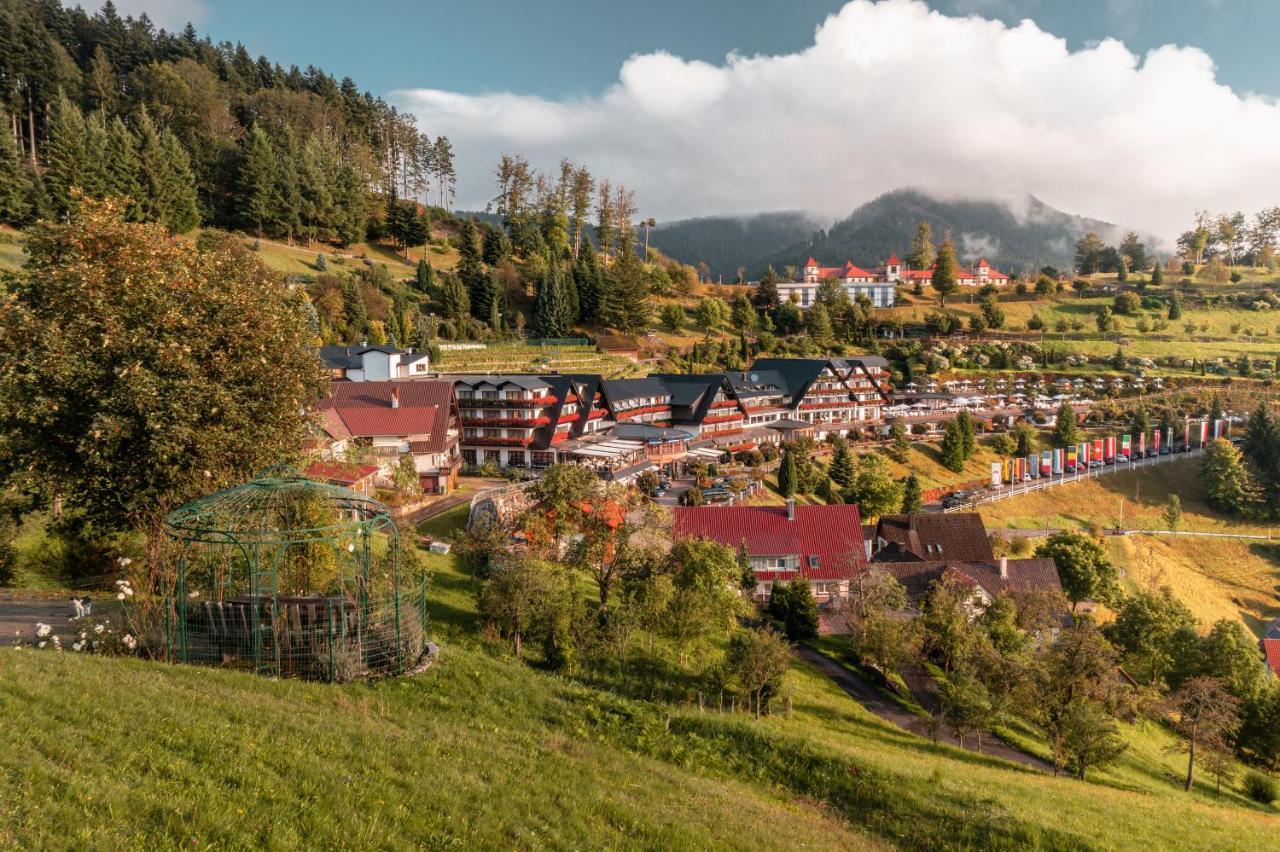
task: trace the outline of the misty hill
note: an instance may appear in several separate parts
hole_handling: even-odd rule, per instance
[[[804,239],[764,255],[755,254],[746,264],[750,276],[758,276],[769,263],[780,272],[788,265],[801,265],[810,256],[829,265],[838,265],[848,258],[860,266],[876,266],[894,252],[905,256],[919,221],[928,221],[938,243],[949,229],[963,263],[983,256],[1007,272],[1023,272],[1049,265],[1061,268],[1071,267],[1076,240],[1089,230],[1099,233],[1109,243],[1121,239],[1117,225],[1058,211],[1030,195],[1020,209],[995,200],[943,201],[911,189],[897,189],[865,204],[826,230],[818,230]]]
[[[739,266],[750,267],[765,256],[806,239],[815,232],[818,223],[806,213],[790,211],[763,213],[745,217],[711,216],[661,223],[650,232],[650,246],[658,248],[669,257],[691,265],[706,262],[710,268],[712,279],[733,280]],[[639,236],[643,240],[642,228]]]

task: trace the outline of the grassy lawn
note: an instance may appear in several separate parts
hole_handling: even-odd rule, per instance
[[[1106,539],[1113,559],[1131,585],[1142,589],[1169,586],[1205,625],[1220,618],[1239,618],[1256,633],[1268,619],[1280,614],[1276,590],[1280,579],[1280,542],[1174,536],[1126,536]],[[1198,480],[1198,463],[1192,460],[1181,460],[1149,468],[1106,476],[1023,495],[978,507],[988,528],[1077,528],[1091,525],[1116,526],[1123,500],[1125,528],[1166,529],[1162,513],[1168,494],[1177,493],[1183,503],[1181,530],[1269,535],[1273,528],[1265,524],[1234,520],[1218,514],[1204,503]]]

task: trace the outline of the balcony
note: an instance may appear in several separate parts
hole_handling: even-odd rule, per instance
[[[469,446],[521,447],[526,447],[533,441],[532,436],[527,436],[518,438],[502,437],[463,437],[462,444]]]
[[[725,415],[709,416],[703,419],[703,425],[736,422],[741,423],[743,419],[743,414],[736,412],[734,413]]]
[[[478,407],[485,408],[545,406],[557,404],[559,400],[555,395],[547,395],[524,399],[458,399],[459,406],[473,408]]]
[[[647,414],[670,413],[671,409],[671,405],[650,405],[635,408],[623,411],[617,411],[614,418],[620,421],[642,416]]]
[[[536,428],[550,423],[550,419],[547,415],[534,418],[478,418],[464,417],[463,422],[465,426],[499,426],[519,428]]]

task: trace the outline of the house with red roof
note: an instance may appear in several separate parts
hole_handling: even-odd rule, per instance
[[[1273,674],[1280,678],[1280,619],[1275,619],[1268,624],[1260,643],[1262,651],[1265,657],[1266,664]]]
[[[322,460],[313,462],[306,467],[304,472],[307,477],[333,485],[342,486],[358,493],[370,496],[374,494],[376,480],[381,471],[378,465],[352,463],[335,460]]]
[[[353,444],[364,449],[376,460],[384,476],[389,476],[405,453],[412,455],[424,492],[446,494],[454,487],[461,462],[459,449],[460,415],[452,381],[410,379],[382,381],[336,381],[331,384],[330,397],[321,403],[321,419],[340,421]]]
[[[734,549],[745,548],[758,583],[751,597],[761,603],[768,601],[774,584],[802,577],[811,583],[815,599],[820,603],[848,595],[850,579],[865,566],[863,531],[857,505],[797,505],[790,499],[785,506],[723,506],[677,507],[674,511],[674,534],[676,538],[703,538],[719,542]]]
[[[810,256],[800,271],[798,280],[777,284],[780,298],[793,301],[803,310],[816,303],[819,284],[828,280],[837,280],[852,300],[862,295],[869,299],[874,307],[893,307],[896,299],[896,285],[900,283],[930,285],[934,270],[914,270],[907,267],[895,253],[882,266],[869,269],[859,267],[850,261],[841,266],[824,266]],[[974,266],[957,268],[956,275],[959,285],[980,287],[988,284],[1001,285],[1009,282],[1009,276],[995,268],[984,258],[980,258]]]

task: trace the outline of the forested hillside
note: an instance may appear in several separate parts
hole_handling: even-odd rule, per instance
[[[866,268],[882,263],[893,251],[904,257],[920,221],[928,222],[934,234],[940,236],[950,231],[962,263],[982,256],[1009,272],[1026,272],[1047,265],[1059,268],[1071,268],[1077,239],[1090,231],[1119,240],[1116,225],[1061,212],[1030,196],[1024,209],[1015,210],[1006,203],[990,200],[938,200],[916,190],[898,189],[868,202],[828,229],[815,232],[808,238],[748,263],[748,275],[759,275],[768,264],[780,271],[790,265],[800,266],[811,255],[823,263],[838,265],[847,259]]]
[[[0,221],[22,226],[38,218],[64,215],[76,204],[76,193],[133,198],[130,218],[162,222],[178,233],[206,224],[285,238],[349,243],[363,240],[369,221],[379,236],[402,219],[394,198],[425,198],[447,208],[454,181],[452,150],[446,137],[430,138],[413,120],[345,78],[339,80],[317,67],[283,67],[263,55],[253,59],[243,45],[201,38],[189,24],[180,34],[156,29],[146,17],[121,17],[108,1],[97,14],[38,0],[0,0],[0,124],[10,132],[0,134]]]
[[[740,267],[749,266],[761,258],[809,237],[818,225],[807,213],[791,211],[763,213],[740,217],[710,216],[659,223],[651,232],[650,245],[659,249],[668,256],[690,265],[706,264],[704,273],[713,280],[735,281]]]

